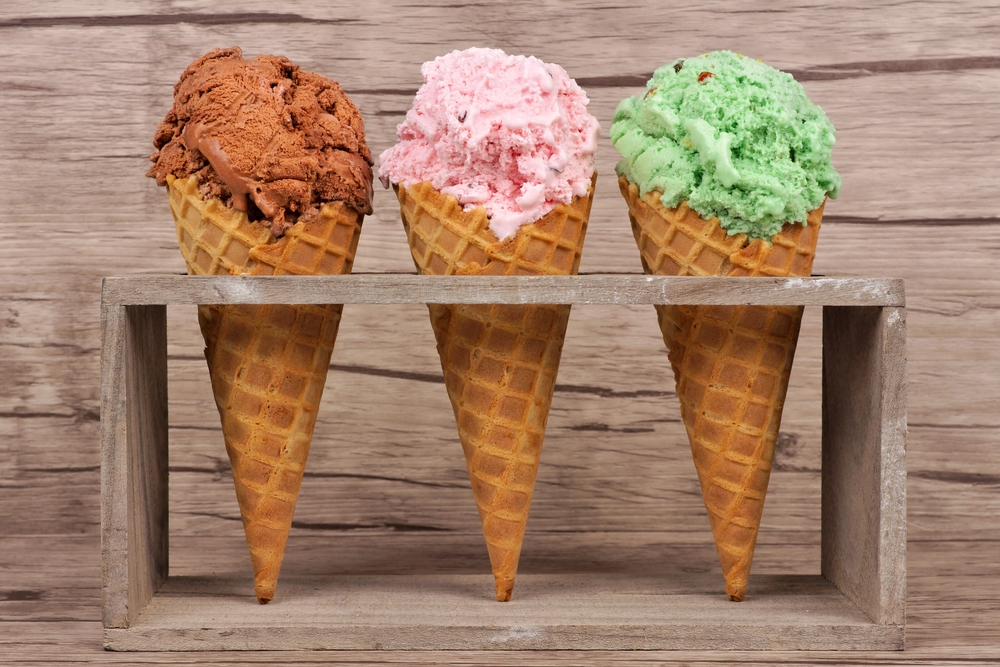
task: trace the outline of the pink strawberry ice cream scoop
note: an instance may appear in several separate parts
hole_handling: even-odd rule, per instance
[[[379,177],[387,188],[390,181],[405,186],[429,180],[435,189],[455,197],[467,210],[483,205],[490,219],[489,227],[501,241],[515,233],[518,227],[541,218],[559,203],[570,203],[574,195],[585,196],[591,186],[599,123],[587,110],[588,97],[562,67],[525,56],[508,56],[502,50],[475,48],[443,55],[421,67],[424,81],[404,122],[397,127],[398,144],[380,154]]]

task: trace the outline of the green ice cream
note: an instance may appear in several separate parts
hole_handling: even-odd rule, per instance
[[[675,207],[685,200],[703,218],[717,217],[729,234],[745,233],[752,238],[770,239],[787,222],[805,223],[808,212],[818,207],[827,195],[837,198],[842,180],[830,163],[835,130],[823,110],[808,100],[803,87],[789,75],[753,59],[722,50],[667,65],[655,71],[644,96],[627,98],[617,106],[610,132],[612,141],[623,157],[615,170],[637,186],[641,195],[657,189],[664,207]]]

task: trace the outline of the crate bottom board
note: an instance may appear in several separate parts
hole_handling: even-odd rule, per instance
[[[519,574],[512,602],[498,603],[493,598],[493,581],[490,575],[289,576],[280,580],[276,599],[268,605],[257,605],[250,579],[203,577],[169,577],[130,628],[105,628],[105,645],[107,649],[129,651],[299,650],[661,650],[902,650],[905,628],[874,623],[830,583],[818,575],[754,575],[746,601],[734,604],[721,595],[721,577],[697,574],[680,581],[661,577],[575,573],[548,575]]]

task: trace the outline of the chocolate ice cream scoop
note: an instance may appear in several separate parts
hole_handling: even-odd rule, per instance
[[[264,55],[245,61],[240,48],[216,49],[189,65],[175,87],[174,105],[157,128],[153,144],[158,150],[150,157],[154,164],[147,174],[163,186],[169,173],[178,178],[198,175],[202,197],[220,199],[252,220],[268,223],[274,235],[279,236],[299,219],[309,220],[325,202],[341,201],[362,214],[372,213],[372,161],[359,111],[336,82],[317,74],[303,70],[283,56]]]

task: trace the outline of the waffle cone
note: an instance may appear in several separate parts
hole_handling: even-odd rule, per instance
[[[670,306],[656,306],[660,328],[667,346],[681,408],[730,599],[740,601],[745,595],[803,310],[801,306]],[[661,206],[657,191],[640,198],[637,187],[622,176],[618,181],[626,203],[646,274],[686,276],[810,276],[824,205],[809,213],[807,226],[788,223],[769,242],[725,233],[716,217],[706,221],[684,203],[674,209]]]
[[[498,601],[508,601],[512,593],[569,315],[570,305],[428,305],[449,397],[452,403],[491,562]],[[593,186],[587,195],[559,205],[536,222],[522,226],[514,236],[500,243],[487,226],[488,219],[482,207],[466,212],[456,200],[424,182],[408,187],[395,186],[411,251],[419,273],[434,275],[571,275],[577,273],[592,201]]]
[[[260,604],[273,599],[342,311],[342,305],[200,305],[199,320],[206,346],[206,355],[255,576],[255,592]],[[324,205],[317,218],[293,225],[281,239],[275,239],[267,226],[249,222],[245,215],[228,209],[219,201],[201,199],[196,178],[178,179],[167,176],[168,192],[181,250],[190,275],[322,275],[350,273],[364,216],[339,202]]]

